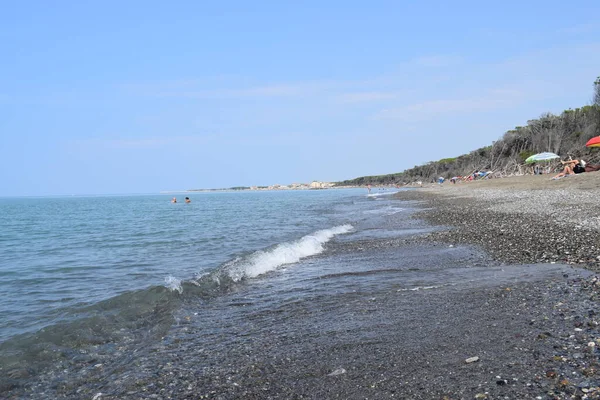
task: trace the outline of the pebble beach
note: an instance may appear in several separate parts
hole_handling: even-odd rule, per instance
[[[583,399],[600,397],[598,370],[600,335],[598,328],[598,294],[600,283],[595,275],[600,269],[600,174],[588,173],[552,181],[548,176],[525,176],[454,184],[434,185],[421,189],[400,193],[397,198],[419,201],[425,209],[415,215],[434,224],[451,228],[427,234],[427,240],[446,243],[450,246],[470,244],[482,249],[495,261],[508,264],[524,264],[535,263],[541,265],[567,264],[578,270],[591,272],[587,278],[572,279],[565,273],[565,282],[551,283],[545,297],[527,306],[533,317],[529,325],[533,328],[540,323],[540,316],[548,330],[539,327],[521,340],[529,345],[548,352],[537,369],[529,371],[541,390],[536,399]],[[524,393],[502,396],[502,390],[493,393],[477,393],[474,398],[530,398]],[[522,297],[539,291],[539,287],[522,287]],[[507,342],[512,341],[519,342],[507,336]],[[500,379],[498,385],[505,387]]]
[[[467,183],[435,185],[416,191],[403,192],[397,197],[406,200],[423,200],[428,207],[435,207],[435,211],[423,212],[417,215],[435,225],[451,226],[453,229],[433,234],[430,239],[456,244],[461,243],[475,244],[482,247],[496,259],[510,263],[560,262],[574,265],[594,271],[599,271],[600,253],[600,174],[586,173],[552,181],[548,175],[526,176],[486,180]]]

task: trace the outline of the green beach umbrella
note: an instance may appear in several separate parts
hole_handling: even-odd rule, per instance
[[[536,154],[529,157],[524,161],[527,163],[532,163],[542,161],[547,161],[555,159],[560,158],[557,154],[549,152],[545,152],[537,154]]]

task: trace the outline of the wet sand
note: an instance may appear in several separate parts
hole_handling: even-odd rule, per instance
[[[196,301],[186,301],[175,317],[178,322],[168,333],[119,358],[90,352],[84,361],[67,360],[39,377],[35,384],[6,388],[6,398],[131,399],[524,399],[600,398],[598,354],[600,343],[598,304],[600,285],[589,270],[596,268],[597,226],[598,204],[594,203],[595,176],[576,181],[579,176],[556,182],[529,177],[405,191],[397,196],[420,208],[409,221],[399,213],[386,218],[390,229],[411,227],[420,234],[367,239],[353,242],[333,241],[324,254],[306,262],[327,264],[328,260],[348,266],[345,273],[324,273],[299,283],[297,289],[280,289],[276,277],[199,306]],[[571,240],[579,231],[590,234],[586,242]],[[572,200],[588,214],[572,212]],[[273,308],[269,295],[283,300]]]

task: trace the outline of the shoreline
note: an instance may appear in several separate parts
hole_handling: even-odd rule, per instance
[[[600,284],[589,272],[563,263],[595,269],[592,262],[579,263],[579,257],[586,252],[567,242],[559,253],[549,251],[577,226],[592,233],[595,226],[563,206],[555,221],[546,216],[552,211],[547,205],[562,199],[562,191],[550,195],[528,181],[499,181],[460,187],[446,186],[403,191],[394,196],[405,201],[406,212],[393,213],[372,224],[389,223],[390,230],[425,230],[429,233],[374,237],[356,241],[331,242],[322,257],[346,265],[342,274],[322,274],[297,295],[290,292],[286,301],[266,310],[262,298],[275,295],[272,291],[255,293],[252,285],[202,304],[189,298],[176,313],[178,323],[140,348],[121,354],[103,354],[96,349],[58,365],[26,386],[5,387],[7,398],[168,399],[333,399],[397,398],[422,399],[600,399],[598,353],[600,347],[599,312]],[[560,230],[550,241],[526,240],[527,236]],[[351,282],[350,290],[341,290],[344,280]],[[586,188],[578,194],[580,202],[586,199]],[[540,260],[548,262],[535,266],[506,264],[531,264]],[[539,191],[523,200],[522,192]],[[533,230],[524,230],[525,224],[534,224]],[[28,371],[11,371],[15,377]],[[338,290],[327,290],[336,281]]]

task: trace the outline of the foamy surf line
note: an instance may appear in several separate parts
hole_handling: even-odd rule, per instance
[[[411,288],[402,288],[397,290],[398,292],[409,291],[414,291],[429,290],[436,289],[449,286],[453,286],[456,284],[441,284],[441,285],[421,286],[419,286]]]
[[[387,192],[371,193],[367,194],[367,197],[372,198],[374,198],[386,196],[390,196],[395,194],[399,192],[397,191],[393,191],[395,192]]]
[[[332,239],[334,236],[347,233],[353,230],[352,225],[347,224],[328,229],[320,230],[305,236],[296,241],[281,243],[270,249],[258,251],[245,258],[237,258],[224,267],[228,276],[236,282],[245,278],[253,278],[268,272],[274,270],[283,265],[296,263],[304,258],[321,253],[324,249],[323,245]]]
[[[235,282],[250,278],[254,278],[276,269],[284,265],[297,263],[304,258],[318,254],[324,251],[324,244],[337,235],[348,233],[354,230],[352,225],[347,224],[317,231],[294,241],[281,243],[269,249],[257,251],[245,257],[238,257],[224,264],[213,273],[204,276],[199,280],[210,279],[218,283],[225,277]],[[182,294],[183,290],[180,279],[170,276],[165,279],[165,287]],[[196,285],[200,284],[198,280],[190,282]]]

